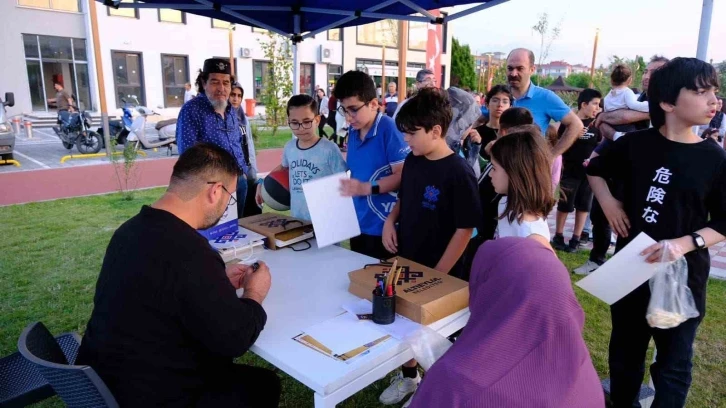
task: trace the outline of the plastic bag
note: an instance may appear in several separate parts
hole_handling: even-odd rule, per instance
[[[662,259],[654,276],[650,279],[649,283],[651,294],[646,316],[649,325],[654,328],[667,329],[676,327],[687,320],[699,316],[691,290],[687,285],[688,273],[688,267],[685,257],[681,256],[677,260],[669,262],[666,257],[670,243],[664,242],[664,247]]]
[[[428,371],[435,362],[448,351],[452,344],[448,339],[437,332],[423,325],[421,328],[406,336],[403,341],[409,345],[412,349],[414,357],[424,370]]]

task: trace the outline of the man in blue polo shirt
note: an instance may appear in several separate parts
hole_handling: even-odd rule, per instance
[[[583,124],[576,114],[553,92],[535,85],[531,83],[531,77],[536,71],[534,53],[527,49],[519,48],[510,52],[507,61],[507,76],[514,98],[513,106],[526,108],[531,111],[535,122],[540,128],[544,136],[551,120],[559,123],[567,128],[557,145],[553,149],[554,158],[561,155],[579,138],[583,128]]]
[[[410,150],[391,118],[379,112],[374,83],[368,75],[361,71],[349,71],[339,78],[334,90],[334,95],[340,103],[339,109],[350,125],[347,160],[351,175],[350,180],[342,180],[341,191],[344,195],[353,197],[359,223],[362,234],[350,240],[351,250],[379,259],[386,259],[392,256],[384,247],[382,241],[382,232],[384,223],[396,202],[404,161]]]
[[[234,79],[231,73],[229,61],[225,59],[212,58],[205,60],[203,68],[196,80],[196,85],[198,89],[198,96],[183,104],[178,117],[176,131],[176,139],[180,155],[189,148],[200,142],[207,142],[218,146],[230,153],[236,160],[241,173],[238,179],[236,194],[238,215],[240,219],[244,210],[247,191],[247,168],[242,150],[242,135],[237,117],[228,101]],[[209,182],[216,182],[219,180],[209,180]]]

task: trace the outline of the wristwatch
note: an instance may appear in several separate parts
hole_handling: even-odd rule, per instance
[[[376,195],[380,194],[380,187],[377,182],[375,180],[371,182],[371,193],[372,195]]]
[[[695,233],[690,234],[693,239],[694,244],[698,250],[703,249],[706,247],[706,243],[703,237],[699,235],[700,234],[693,232]]]

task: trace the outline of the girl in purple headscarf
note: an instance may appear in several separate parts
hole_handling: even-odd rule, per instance
[[[605,404],[603,391],[582,336],[584,314],[575,297],[566,268],[546,246],[547,242],[529,238],[509,237],[485,242],[479,249],[472,268],[470,283],[470,319],[461,336],[443,357],[432,366],[413,398],[411,408],[434,407],[498,408],[535,407],[552,407],[603,408]]]

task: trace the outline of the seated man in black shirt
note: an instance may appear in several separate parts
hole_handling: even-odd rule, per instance
[[[693,345],[698,327],[705,314],[707,281],[710,269],[710,256],[707,248],[726,239],[726,152],[711,139],[703,140],[693,133],[692,126],[707,124],[716,113],[715,91],[718,87],[718,77],[712,65],[693,58],[676,58],[654,72],[648,90],[650,114],[653,128],[627,134],[613,143],[611,148],[592,160],[586,169],[590,184],[610,224],[619,235],[616,250],[620,250],[642,231],[659,242],[642,252],[647,262],[673,261],[684,256],[688,266],[688,284],[700,315],[670,329],[655,329],[650,327],[645,317],[651,295],[648,281],[611,306],[612,329],[609,348],[609,365],[611,377],[611,400],[615,407],[638,407],[637,398],[644,375],[644,362],[650,339],[654,339],[657,350],[656,360],[650,369],[656,392],[653,407],[684,407],[691,380]],[[620,188],[622,197],[614,198],[606,182],[609,177]]]
[[[224,150],[211,144],[201,143],[187,149],[175,164],[168,189],[160,199],[123,224],[114,234],[109,244],[97,284],[93,311],[79,351],[78,364],[89,365],[97,371],[122,407],[196,406],[201,407],[278,407],[280,384],[276,374],[266,369],[234,364],[233,358],[243,355],[255,341],[266,323],[266,314],[261,304],[269,291],[271,279],[269,269],[262,263],[257,270],[245,265],[225,265],[221,257],[196,230],[210,228],[221,218],[234,195],[240,170],[233,156]],[[244,288],[244,294],[240,300],[235,291]]]

